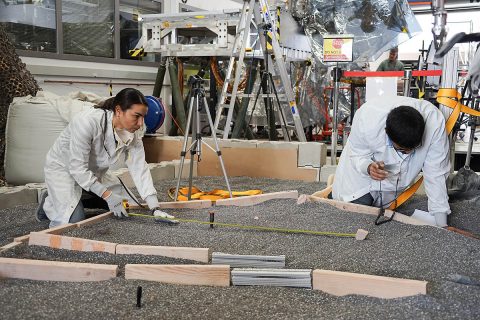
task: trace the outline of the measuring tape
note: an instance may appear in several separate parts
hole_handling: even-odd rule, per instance
[[[287,233],[300,234],[307,234],[327,236],[336,237],[340,237],[355,238],[356,233],[344,233],[330,232],[309,230],[297,229],[291,229],[270,227],[254,226],[245,225],[214,222],[210,222],[198,220],[190,219],[183,219],[173,218],[175,219],[161,218],[167,220],[175,220],[180,222],[201,224],[208,225],[213,225],[234,228],[252,230],[257,230],[266,231]],[[129,213],[129,216],[133,216],[151,218],[156,218],[155,216],[135,213]]]

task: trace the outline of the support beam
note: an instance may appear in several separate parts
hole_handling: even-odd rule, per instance
[[[131,279],[144,280],[175,284],[190,285],[197,285],[220,286],[226,287],[230,285],[230,266],[226,265],[158,265],[136,264],[127,264],[125,267],[125,279]]]
[[[313,290],[320,290],[333,295],[340,296],[355,294],[370,296],[380,298],[387,299],[404,297],[427,293],[427,282],[415,280],[370,275],[336,271],[324,270],[313,270]]]
[[[47,234],[38,232],[33,232],[30,234],[29,245],[33,245],[44,246],[56,249],[62,249],[78,251],[93,252],[104,252],[108,253],[115,254],[115,248],[118,244],[114,243],[78,238],[56,235]]]
[[[160,246],[134,245],[130,245],[120,244],[116,246],[116,254],[132,254],[151,255],[155,255],[168,257],[182,259],[197,261],[205,263],[209,263],[209,249],[207,248],[176,247]]]
[[[216,206],[250,206],[265,202],[266,201],[274,199],[298,199],[298,191],[294,190],[295,191],[286,191],[270,193],[263,194],[251,196],[247,196],[235,198],[222,199],[216,201]]]
[[[49,281],[59,281],[76,282],[108,280],[117,277],[118,265],[112,265],[68,262],[50,261],[25,259],[5,258],[0,258],[0,278],[10,278]]]

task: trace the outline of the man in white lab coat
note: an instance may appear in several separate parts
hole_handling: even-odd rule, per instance
[[[100,105],[82,112],[75,116],[58,138],[48,153],[44,170],[47,189],[41,196],[39,206],[36,213],[39,220],[49,218],[51,227],[80,221],[85,218],[84,208],[88,207],[110,209],[118,218],[128,216],[121,201],[126,198],[125,189],[119,184],[119,180],[108,172],[109,167],[120,159],[124,159],[139,193],[156,216],[170,219],[174,217],[159,210],[157,196],[149,169],[146,162],[142,139],[142,130],[145,116],[148,110],[145,97],[136,89],[126,88]]]
[[[366,102],[355,114],[349,138],[339,160],[332,189],[332,198],[338,200],[380,207],[388,207],[408,186],[412,184],[419,173],[423,172],[426,193],[428,197],[428,213],[416,217],[442,227],[447,225],[447,216],[450,212],[446,184],[446,179],[450,173],[449,145],[445,128],[445,119],[442,113],[433,105],[427,101],[404,97],[389,97]]]

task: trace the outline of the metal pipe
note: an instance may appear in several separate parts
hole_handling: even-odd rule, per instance
[[[410,70],[404,70],[404,79],[403,77],[404,83],[403,94],[405,97],[409,97],[410,90],[410,86],[412,74],[412,71]]]
[[[160,96],[164,81],[164,78],[166,71],[167,57],[162,57],[159,65],[157,73],[154,87],[152,96],[159,98]]]
[[[331,165],[337,165],[336,159],[337,151],[337,137],[338,133],[337,122],[337,118],[339,98],[339,84],[341,73],[341,69],[337,65],[333,70],[334,88],[333,111],[332,125],[331,144]]]
[[[177,73],[177,69],[174,63],[171,60],[168,67],[170,77],[172,92],[172,96],[175,107],[177,121],[180,128],[184,133],[185,131],[186,121],[185,110],[182,96],[180,92],[180,88],[179,86]]]

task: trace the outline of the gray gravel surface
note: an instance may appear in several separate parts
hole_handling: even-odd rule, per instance
[[[479,236],[480,236],[480,213],[478,209],[480,203],[480,199],[476,198],[472,199],[468,199],[461,201],[457,201],[450,204],[451,213],[448,217],[448,225],[456,227],[470,232]],[[398,210],[408,215],[413,214],[414,210],[417,209],[425,211],[428,211],[428,200],[426,195],[415,195],[402,206]]]
[[[13,241],[14,238],[28,234],[33,231],[39,231],[48,228],[48,222],[44,222],[40,223],[36,221],[34,213],[37,206],[36,204],[29,204],[27,205],[22,205],[7,209],[0,209],[0,217],[3,221],[0,225],[0,247]]]
[[[110,219],[92,226],[70,231],[67,235],[121,243],[205,247],[215,251],[238,254],[276,255],[285,254],[288,268],[317,268],[423,280],[428,281],[429,295],[386,300],[360,296],[335,297],[321,292],[302,289],[259,287],[240,287],[218,288],[199,286],[181,286],[126,280],[121,277],[110,281],[91,283],[40,282],[21,280],[3,280],[0,289],[0,309],[5,319],[76,318],[117,318],[194,319],[218,318],[227,319],[410,319],[478,319],[480,315],[480,287],[476,284],[480,279],[480,242],[442,229],[425,226],[413,226],[392,222],[379,226],[373,226],[373,216],[345,212],[324,204],[314,203],[296,204],[293,199],[271,201],[251,207],[219,207],[201,210],[165,210],[179,218],[208,219],[208,212],[214,210],[216,222],[221,222],[338,232],[355,232],[359,227],[371,232],[365,242],[351,239],[297,234],[285,234],[217,227],[213,230],[204,225],[184,223],[174,227],[156,223],[150,219],[133,217],[126,220]],[[120,264],[122,270],[125,263],[191,263],[190,261],[155,257],[129,256],[119,257],[97,253],[82,253],[22,245],[18,248],[7,252],[2,255],[39,259]],[[234,190],[261,188],[266,192],[297,189],[302,193],[311,193],[322,188],[317,184],[263,179],[231,178]],[[201,188],[217,188],[222,180],[205,178],[194,183]],[[140,309],[135,308],[135,295],[138,284],[144,288],[144,306]],[[168,181],[156,186],[159,191],[168,189],[173,183]]]

